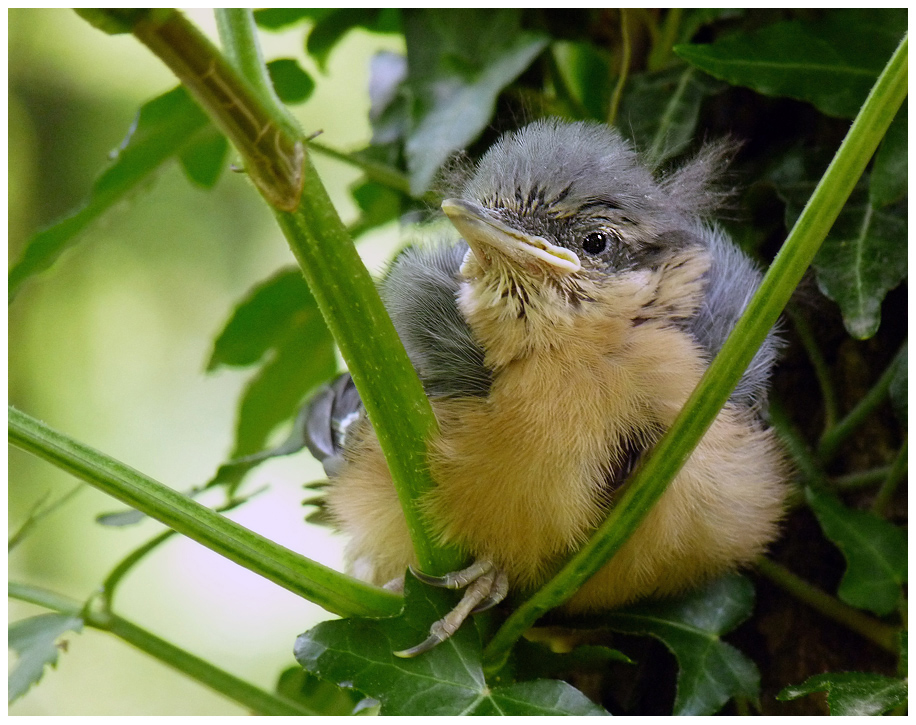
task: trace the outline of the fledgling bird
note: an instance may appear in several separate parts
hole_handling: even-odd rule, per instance
[[[674,420],[760,282],[760,272],[722,232],[703,221],[714,205],[708,186],[723,147],[710,147],[681,169],[657,179],[616,131],[602,125],[546,120],[504,136],[481,160],[458,194],[441,205],[462,240],[402,251],[381,286],[383,300],[432,402],[441,430],[428,448],[434,487],[420,506],[439,537],[474,557],[475,565],[439,583],[471,585],[458,613],[434,625],[430,640],[405,654],[416,654],[448,636],[470,610],[499,600],[507,591],[538,588],[600,525],[635,465]],[[774,537],[786,494],[786,467],[775,437],[761,420],[769,374],[780,347],[772,333],[689,460],[625,546],[564,607],[571,612],[610,609],[644,597],[672,595],[754,559]],[[346,551],[351,573],[382,586],[417,563],[395,491],[372,427],[359,412],[359,400],[347,375],[315,400],[309,422],[310,446],[332,474],[327,503],[335,523],[350,538]]]

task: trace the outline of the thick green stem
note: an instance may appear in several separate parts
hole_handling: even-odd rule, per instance
[[[301,133],[276,116],[261,96],[198,30],[176,11],[157,10],[121,21],[177,75],[218,126],[224,130],[241,154],[259,190],[272,207],[354,379],[367,412],[379,439],[401,501],[420,567],[437,574],[459,566],[462,561],[455,551],[436,546],[420,515],[416,501],[433,486],[426,462],[426,440],[437,431],[437,422],[420,383],[373,284],[306,153]],[[254,41],[253,36],[226,41],[230,48]],[[227,33],[248,32],[231,23],[224,26]]]
[[[897,654],[897,637],[899,630],[883,623],[843,603],[802,579],[782,566],[764,557],[760,557],[756,563],[758,571],[777,585],[820,613],[858,633],[893,654]]]
[[[824,462],[829,462],[839,450],[842,444],[887,397],[901,355],[905,354],[906,342],[900,351],[875,384],[851,411],[833,427],[825,431],[818,446],[818,454]]]
[[[401,597],[351,578],[289,550],[249,530],[116,460],[75,441],[10,406],[9,411],[9,442],[36,455],[161,522],[246,568],[338,615],[384,616],[396,614],[402,606]]]
[[[216,691],[256,714],[265,715],[312,715],[317,714],[297,703],[260,689],[179,648],[132,623],[108,612],[93,613],[80,603],[67,597],[36,587],[11,582],[7,585],[9,597],[39,605],[64,614],[82,617],[85,625],[103,631],[107,631],[157,659]]]
[[[536,595],[521,605],[504,623],[484,652],[485,668],[490,674],[502,668],[515,641],[544,613],[566,601],[622,547],[666,489],[715,418],[782,311],[827,234],[907,94],[907,41],[905,37],[875,84],[841,146],[749,304],[677,419],[630,481],[605,522],[584,547]]]

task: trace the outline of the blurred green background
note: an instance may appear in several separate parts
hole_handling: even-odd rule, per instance
[[[233,371],[203,374],[213,341],[236,301],[253,285],[294,260],[265,206],[243,175],[226,173],[212,193],[191,186],[174,162],[150,185],[106,214],[51,270],[26,284],[9,311],[9,402],[58,429],[181,491],[209,479],[232,445],[236,401],[247,375]],[[9,10],[9,258],[16,260],[28,236],[58,219],[84,199],[108,155],[123,140],[140,104],[177,84],[168,71],[130,36],[105,36],[67,10]],[[328,615],[320,609],[189,541],[175,537],[141,563],[119,589],[114,608],[123,616],[240,677],[271,690],[282,670],[294,664],[292,647],[295,636]],[[56,668],[8,711],[13,715],[244,714],[242,709],[107,634],[90,630],[72,637]],[[70,503],[45,519],[9,557],[10,579],[51,589],[83,602],[124,555],[164,528],[152,520],[123,530],[96,525],[95,515],[124,508],[117,502],[85,485]],[[311,99],[294,110],[307,133],[323,129],[322,142],[342,150],[364,146],[368,138],[368,60],[378,49],[401,50],[402,37],[353,32],[334,50],[324,75],[303,52],[304,26],[299,31],[261,35],[266,58],[295,57],[318,82]],[[302,484],[322,477],[321,468],[305,453],[263,464],[244,484],[243,494],[269,484],[270,490],[229,515],[246,526],[330,566],[341,567],[341,541],[324,530],[304,523]],[[10,449],[8,528],[13,533],[41,499],[54,500],[79,484],[75,479],[16,449]],[[356,217],[347,189],[360,175],[352,167],[317,156],[313,159],[345,221]],[[398,242],[399,230],[393,225],[365,237],[359,247],[371,271],[378,272]],[[216,30],[211,11],[190,11],[191,18],[213,38]],[[44,611],[10,600],[10,621]]]

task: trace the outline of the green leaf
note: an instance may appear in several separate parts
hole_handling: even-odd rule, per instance
[[[294,650],[297,660],[309,672],[327,681],[346,684],[381,702],[381,714],[392,716],[411,715],[596,715],[608,714],[567,683],[554,680],[543,680],[501,685],[487,685],[480,663],[481,652],[479,632],[468,622],[452,637],[429,652],[412,659],[399,659],[392,652],[415,645],[427,637],[430,624],[447,613],[455,601],[453,593],[425,586],[408,575],[405,584],[406,607],[401,617],[380,620],[348,619],[325,622],[298,637]]]
[[[369,230],[394,220],[400,215],[402,195],[379,183],[365,180],[351,187],[351,193],[361,212],[359,218],[347,229],[354,239]]]
[[[649,635],[658,639],[673,653],[679,664],[674,715],[709,715],[715,713],[730,699],[736,696],[757,698],[759,688],[759,674],[753,662],[729,644],[719,638],[750,616],[754,601],[753,585],[745,578],[732,573],[681,599],[643,604],[608,614],[605,622],[612,630],[634,634]]]
[[[701,104],[706,97],[720,90],[724,86],[691,68],[677,67],[660,72],[636,74],[630,79],[623,97],[618,115],[618,125],[621,131],[631,139],[650,165],[657,166],[684,151],[695,138]]]
[[[841,550],[847,562],[847,569],[838,588],[839,598],[853,606],[871,611],[882,616],[889,614],[895,610],[900,599],[902,584],[907,581],[907,536],[905,531],[870,512],[850,509],[830,494],[806,488],[806,497],[827,538]]]
[[[20,260],[11,269],[8,280],[10,300],[28,278],[50,267],[65,250],[75,243],[79,234],[116,203],[122,200],[168,161],[182,152],[195,137],[196,133],[209,125],[208,119],[181,86],[143,104],[134,127],[121,147],[114,154],[112,162],[96,181],[85,204],[66,218],[31,237]]]
[[[18,653],[18,659],[9,676],[8,685],[8,703],[12,702],[26,693],[28,689],[42,678],[46,665],[56,666],[59,650],[55,642],[67,631],[80,632],[83,628],[83,618],[64,614],[43,614],[16,622],[9,626],[8,637],[8,647]]]
[[[800,685],[789,686],[776,695],[779,700],[793,700],[808,694],[826,691],[831,716],[849,716],[880,715],[907,701],[907,681],[872,673],[847,672],[849,673],[825,673],[810,678]]]
[[[271,431],[294,416],[307,393],[334,375],[337,369],[334,344],[321,316],[315,311],[315,316],[291,329],[288,337],[275,349],[273,357],[267,361],[247,386],[240,402],[233,459],[263,450]]]
[[[207,366],[209,372],[221,366],[246,367],[259,362],[269,350],[280,345],[293,325],[306,323],[318,313],[317,306],[298,267],[285,267],[253,288],[238,304],[217,338]]]
[[[810,102],[826,115],[848,118],[854,117],[885,64],[906,32],[907,16],[905,9],[882,9],[828,10],[820,20],[782,22],[754,31],[740,31],[722,38],[709,45],[678,45],[674,52],[696,67],[733,85],[747,86],[764,95],[784,96]]]
[[[405,36],[408,58],[408,76],[406,84],[414,99],[410,129],[405,149],[412,194],[418,195],[428,189],[438,169],[453,152],[466,147],[485,129],[493,114],[498,94],[528,67],[547,45],[547,36],[520,30],[521,12],[515,9],[424,9],[405,11]]]
[[[839,304],[847,331],[855,339],[868,339],[877,332],[881,319],[881,304],[888,291],[897,287],[907,275],[907,221],[895,208],[874,209],[869,203],[857,203],[852,199],[844,208],[813,262],[819,288],[822,293]]]
[[[330,9],[308,8],[268,8],[255,10],[253,14],[255,21],[259,27],[273,31],[286,29],[287,27],[307,21],[317,21],[334,11]]]
[[[311,77],[298,63],[295,59],[287,58],[281,58],[269,62],[267,66],[274,88],[278,96],[284,103],[293,105],[302,103],[310,97],[315,87],[315,82]]]
[[[276,687],[277,694],[281,695],[292,701],[300,702],[318,714],[330,716],[351,715],[361,699],[354,691],[342,688],[332,683],[321,680],[298,667],[291,667],[282,673]]]
[[[358,26],[375,32],[384,33],[396,32],[400,27],[399,10],[393,9],[359,8],[345,8],[334,10],[318,19],[309,34],[306,44],[306,50],[317,62],[321,69],[325,70],[330,53],[340,40],[351,30]]]
[[[210,127],[199,135],[195,141],[180,154],[179,159],[186,176],[194,183],[204,188],[212,188],[218,180],[225,166],[229,151],[229,143],[225,136],[214,127]]]
[[[867,184],[863,181],[856,187],[837,219],[813,262],[820,291],[840,306],[847,331],[856,339],[866,339],[874,335],[880,324],[881,305],[887,292],[900,284],[907,272],[907,226],[905,205],[899,204],[876,209],[868,201]],[[803,154],[797,150],[787,153],[770,173],[778,194],[786,203],[786,225],[791,228],[814,189],[819,172],[816,153]]]
[[[869,190],[869,200],[872,206],[879,208],[895,203],[903,199],[907,193],[908,167],[908,117],[907,106],[903,105],[886,133],[875,157]]]
[[[611,60],[609,54],[590,43],[559,40],[551,43],[551,50],[562,80],[576,108],[571,109],[577,117],[606,120],[612,87],[610,82],[611,70]]]

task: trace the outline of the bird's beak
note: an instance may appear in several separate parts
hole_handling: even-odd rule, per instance
[[[441,208],[469,245],[480,265],[487,270],[492,263],[492,252],[497,251],[518,262],[536,260],[547,265],[555,272],[573,273],[581,270],[581,263],[576,254],[565,248],[552,244],[542,237],[528,234],[513,228],[492,217],[485,209],[471,202],[458,199],[448,199],[442,202]]]

